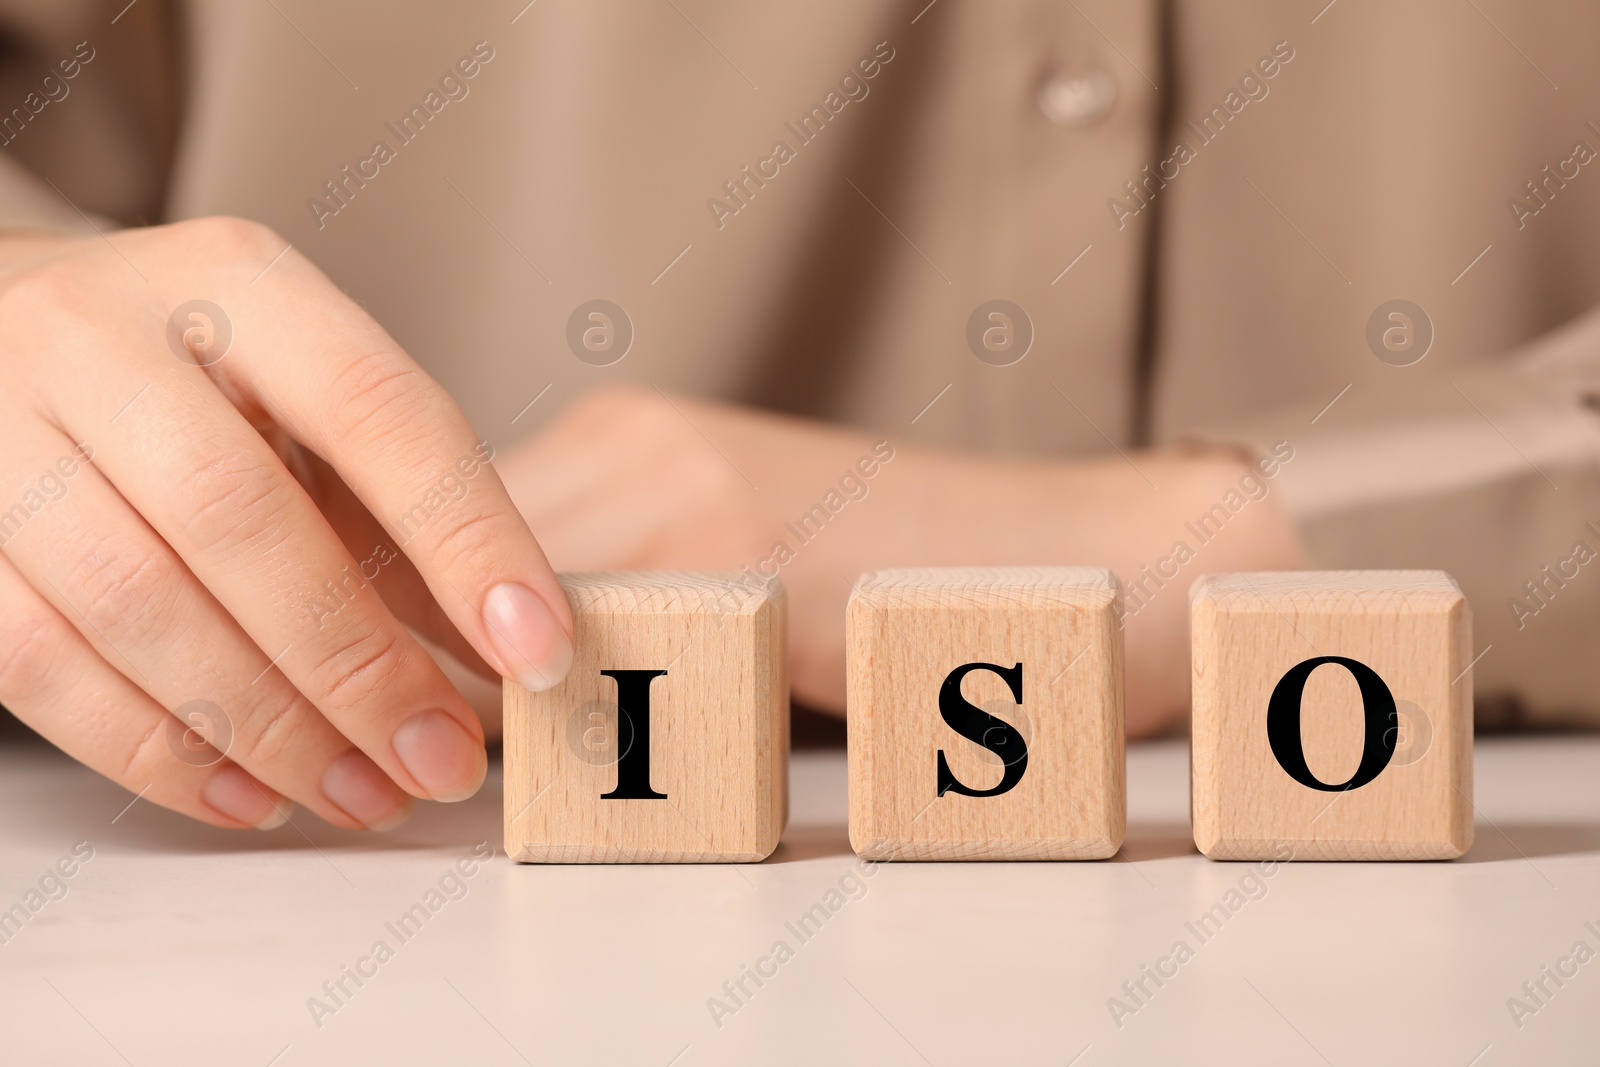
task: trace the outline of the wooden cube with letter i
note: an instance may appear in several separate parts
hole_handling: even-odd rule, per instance
[[[514,860],[528,862],[759,862],[775,849],[787,815],[788,695],[785,662],[785,596],[781,585],[736,574],[688,572],[618,572],[561,575],[575,617],[574,662],[564,682],[540,694],[506,683],[504,736],[506,853]]]
[[[1107,858],[1118,852],[1125,826],[1122,630],[1119,581],[1108,569],[1086,567],[898,569],[873,572],[858,580],[847,611],[848,729],[850,840],[860,856],[877,860],[1051,860]]]
[[[1192,812],[1195,841],[1201,851],[1214,859],[1282,859],[1286,846],[1298,860],[1454,859],[1469,848],[1473,837],[1471,610],[1455,581],[1439,571],[1349,571],[1221,574],[1201,577],[1191,589],[1192,683]]]

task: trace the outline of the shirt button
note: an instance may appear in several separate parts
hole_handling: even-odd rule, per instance
[[[1086,127],[1104,118],[1112,108],[1117,94],[1115,79],[1103,68],[1098,66],[1084,66],[1076,69],[1055,71],[1043,80],[1038,90],[1037,103],[1044,116],[1053,123],[1068,128]]]

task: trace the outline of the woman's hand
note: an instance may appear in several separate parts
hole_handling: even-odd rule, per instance
[[[1172,721],[1187,708],[1189,677],[1187,586],[1202,572],[1304,566],[1293,530],[1260,473],[1232,454],[1147,453],[1088,460],[1029,460],[977,457],[906,446],[889,433],[871,434],[643,390],[593,392],[576,403],[544,433],[502,457],[499,465],[513,498],[560,569],[717,568],[779,575],[790,592],[790,678],[798,700],[842,715],[845,695],[844,610],[854,579],[870,569],[899,566],[1085,564],[1113,567],[1131,594],[1126,624],[1127,720],[1130,735],[1148,734]],[[1180,539],[1196,542],[1185,526],[1224,500],[1231,491],[1248,502],[1161,587],[1145,579],[1146,597],[1134,590],[1146,563],[1155,569]]]
[[[373,321],[280,237],[243,220],[209,219],[85,240],[11,234],[0,243],[0,703],[69,754],[149,800],[221,827],[278,826],[296,801],[337,826],[383,828],[404,819],[414,798],[458,800],[477,790],[486,768],[481,724],[406,628],[407,622],[457,654],[538,688],[556,683],[570,664],[571,613],[545,558],[457,406]]]

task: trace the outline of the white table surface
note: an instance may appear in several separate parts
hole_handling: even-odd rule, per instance
[[[803,944],[787,927],[856,867],[845,836],[846,796],[842,753],[796,755],[791,824],[777,855],[762,865],[537,867],[513,865],[498,853],[403,944],[387,929],[480,841],[501,845],[498,778],[469,803],[425,810],[387,837],[330,830],[308,815],[270,834],[226,833],[192,824],[130,796],[40,745],[12,742],[0,748],[0,909],[11,907],[81,840],[94,854],[0,951],[0,1062],[93,1064],[614,1063],[661,1067],[716,1063],[1028,1064],[1203,1063],[1479,1065],[1600,1062],[1600,959],[1585,964],[1517,1027],[1506,1002],[1582,941],[1599,950],[1600,864],[1600,737],[1480,741],[1477,753],[1478,841],[1465,859],[1447,864],[1286,863],[1204,944],[1184,927],[1239,886],[1253,865],[1213,863],[1194,853],[1187,822],[1187,750],[1180,742],[1132,746],[1129,757],[1129,841],[1118,860],[1097,863],[883,865]],[[1106,1002],[1183,938],[1194,955],[1119,1028]],[[706,1002],[783,939],[794,952],[737,1011],[715,1022]],[[336,1011],[315,1022],[306,1002],[383,939],[394,952]]]

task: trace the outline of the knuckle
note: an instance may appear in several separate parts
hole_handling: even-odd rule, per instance
[[[0,694],[11,700],[26,701],[48,685],[51,675],[60,659],[68,637],[66,628],[60,619],[40,606],[37,610],[5,613],[0,622]]]
[[[433,563],[442,569],[451,570],[463,559],[481,558],[494,558],[495,551],[508,542],[499,514],[483,512],[456,519],[443,529],[433,544],[430,553]]]
[[[246,547],[279,543],[286,535],[293,507],[293,493],[283,471],[247,455],[233,454],[212,460],[192,471],[181,483],[189,488],[183,529],[193,544],[203,551],[228,553]]]
[[[117,780],[125,784],[136,781],[154,781],[175,761],[166,743],[166,732],[170,728],[164,716],[155,719],[149,729],[132,742],[123,758]]]
[[[396,437],[426,425],[437,402],[434,385],[421,369],[387,351],[363,349],[340,354],[335,361],[338,368],[333,381],[333,429],[343,440],[355,440],[380,447]]]
[[[328,651],[314,667],[311,674],[314,688],[327,706],[343,709],[364,705],[391,693],[405,692],[403,687],[412,680],[412,656],[398,632],[389,628],[374,628],[359,634]]]
[[[223,260],[254,260],[262,256],[275,254],[285,243],[271,228],[251,220],[233,216],[209,216],[175,224],[169,229],[186,247],[197,246]]]
[[[137,642],[147,636],[167,632],[174,617],[181,586],[174,562],[163,553],[134,546],[118,538],[102,538],[79,560],[67,579],[68,596],[92,629]]]
[[[240,731],[236,741],[242,748],[240,755],[228,754],[235,760],[253,767],[278,765],[294,752],[304,738],[304,725],[317,714],[313,705],[300,693],[294,692],[287,701],[271,709],[262,709],[262,716],[259,721],[251,720],[246,731]]]
[[[57,264],[45,264],[24,272],[9,280],[0,290],[0,322],[6,326],[8,334],[12,332],[11,327],[38,322],[71,309],[80,298],[83,282],[81,277]]]

